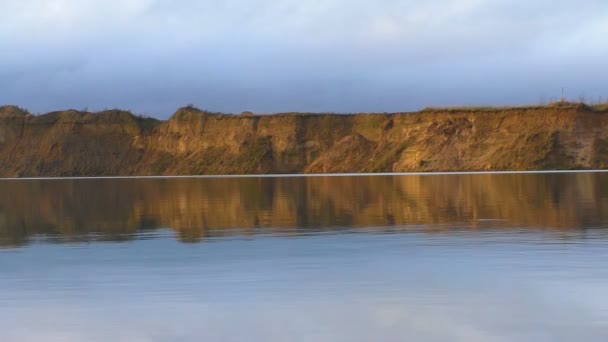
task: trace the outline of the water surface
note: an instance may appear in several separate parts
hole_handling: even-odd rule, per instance
[[[406,340],[449,341],[606,341],[608,335],[608,173],[517,174],[240,178],[116,179],[0,181],[0,341],[402,341]]]

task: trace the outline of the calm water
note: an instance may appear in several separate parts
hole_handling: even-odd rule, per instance
[[[330,177],[52,180],[0,181],[0,341],[428,341],[608,341],[608,173],[579,173],[575,174],[521,174]]]

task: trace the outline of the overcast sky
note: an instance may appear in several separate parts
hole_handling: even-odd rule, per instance
[[[68,108],[95,110],[118,107],[163,118],[170,116],[177,107],[192,104],[205,109],[224,112],[335,111],[341,112],[414,110],[427,106],[537,103],[559,98],[562,86],[571,99],[608,97],[608,0],[375,0],[223,0],[0,0],[0,104],[15,104],[37,112]]]

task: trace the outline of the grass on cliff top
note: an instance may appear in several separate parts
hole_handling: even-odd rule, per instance
[[[275,116],[337,116],[357,114],[364,115],[416,113],[441,112],[455,113],[460,112],[485,112],[508,111],[534,110],[551,109],[575,109],[586,110],[596,112],[608,112],[608,101],[591,104],[582,102],[558,101],[544,104],[513,106],[452,106],[440,107],[430,106],[418,111],[408,112],[407,111],[390,113],[384,112],[355,112],[347,113],[325,112],[292,112],[270,113],[255,113],[248,111],[243,112],[239,114],[215,112],[198,108],[192,105],[180,108],[173,114],[172,118],[177,117],[182,119],[194,116],[203,115],[219,119],[239,117],[247,119],[270,115]],[[122,110],[118,109],[108,110],[107,109],[96,112],[89,112],[87,108],[80,110],[65,110],[46,113],[39,113],[33,114],[24,108],[10,105],[0,106],[0,117],[21,116],[21,115],[45,118],[51,118],[60,114],[70,113],[84,115],[91,115],[94,117],[104,116],[113,112],[129,116],[138,121],[147,127],[152,127],[164,121],[144,115],[138,115],[129,110]]]
[[[581,102],[558,101],[545,104],[514,106],[470,106],[426,107],[420,112],[487,112],[498,111],[521,110],[552,109],[580,109],[600,112],[603,111],[608,111],[608,102],[604,102],[592,104]]]
[[[535,110],[550,109],[571,109],[586,110],[596,112],[604,112],[608,111],[608,102],[603,102],[592,104],[583,102],[557,101],[546,104],[542,104],[514,106],[458,106],[436,107],[427,107],[421,110],[409,113],[444,112],[454,113],[457,112],[485,112],[508,111]],[[360,115],[395,114],[384,112],[363,112],[347,113],[325,112],[287,112],[260,114],[247,111],[237,114],[227,114],[212,112],[195,108],[188,108],[197,110],[198,112],[212,116],[227,117],[233,117],[238,116],[246,118],[258,117],[262,115],[283,116],[332,116],[351,115],[356,114]],[[398,113],[407,113],[409,112],[395,112]]]

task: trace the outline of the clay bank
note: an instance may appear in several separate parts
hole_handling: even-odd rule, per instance
[[[167,121],[140,117],[123,110],[111,110],[94,113],[71,110],[34,115],[14,106],[0,107],[0,177],[173,175],[303,173],[526,170],[596,169],[608,167],[608,109],[581,104],[561,103],[556,105],[503,108],[439,108],[410,113],[313,114],[305,113],[290,113],[266,115],[247,113],[243,115],[211,113],[192,107],[181,108]]]

